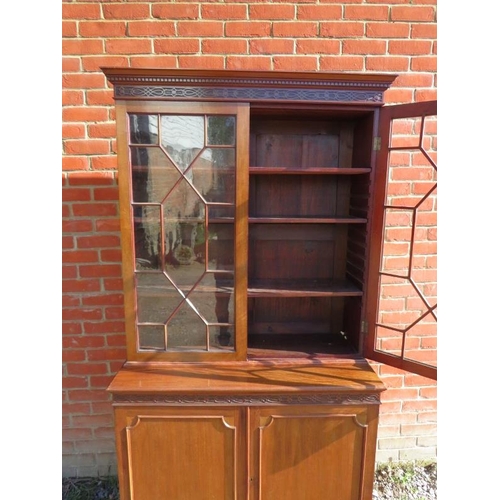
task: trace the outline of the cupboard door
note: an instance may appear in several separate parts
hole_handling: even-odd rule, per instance
[[[372,231],[368,283],[368,295],[366,313],[368,332],[365,348],[365,357],[436,380],[437,376],[437,101],[383,107],[380,114],[380,127],[381,145],[377,160],[372,219]]]
[[[320,498],[327,500],[371,500],[378,415],[378,405],[366,407],[336,408],[321,406],[259,408],[250,410],[251,454],[250,500],[316,500]]]
[[[246,455],[243,439],[242,409],[211,409],[141,408],[125,409],[121,408],[115,410],[117,447],[119,462],[120,496],[121,500],[163,500],[167,499],[186,500],[243,500],[245,496],[244,460]]]
[[[125,302],[128,360],[141,361],[157,360],[162,361],[240,360],[246,358],[246,330],[248,155],[248,131],[249,109],[247,104],[158,102],[142,103],[125,101],[117,104],[118,146]]]

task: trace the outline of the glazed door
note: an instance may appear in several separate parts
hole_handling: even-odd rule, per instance
[[[351,500],[371,500],[374,469],[374,462],[378,416],[378,405],[364,407],[343,408],[303,406],[272,408],[254,408],[250,410],[250,500],[316,500],[320,499]]]
[[[382,107],[380,118],[380,130],[381,144],[377,159],[372,219],[372,238],[370,252],[366,316],[368,331],[365,354],[368,358],[431,378],[437,379],[437,101],[431,101],[404,105]]]
[[[246,359],[247,230],[248,168],[248,104],[210,103],[148,102],[123,101],[117,103],[118,153],[127,344],[127,359],[134,361],[186,361]]]

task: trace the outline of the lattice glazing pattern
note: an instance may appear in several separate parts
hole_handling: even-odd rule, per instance
[[[131,168],[133,226],[134,232],[137,342],[139,351],[195,351],[234,350],[234,261],[235,149],[236,117],[229,115],[129,114],[129,148]]]

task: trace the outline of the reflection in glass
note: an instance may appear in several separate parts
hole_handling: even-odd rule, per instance
[[[208,270],[234,270],[234,224],[225,223],[217,224],[208,224]]]
[[[203,116],[171,115],[163,115],[161,118],[161,143],[171,158],[183,173],[187,169],[194,159],[205,145],[204,137],[205,129]]]
[[[139,339],[139,349],[165,350],[165,330],[164,326],[160,325],[138,325]]]
[[[184,303],[167,325],[167,350],[174,349],[180,347],[187,347],[206,350],[207,346],[206,327],[204,323],[199,316],[187,302]]]
[[[208,123],[207,127],[208,131],[208,138],[207,145],[224,145],[231,146],[235,144],[235,116],[224,116],[218,115],[216,116],[208,116]]]
[[[175,310],[184,298],[162,273],[140,273],[136,278],[137,310],[138,323],[158,323],[165,324]]]
[[[229,326],[209,326],[210,348],[213,349],[229,347],[234,349],[234,326],[233,325]]]
[[[130,140],[130,144],[158,144],[158,115],[133,114],[129,114]]]
[[[130,147],[130,154],[132,169],[133,202],[161,202],[179,179],[181,175],[161,149],[157,147]]]
[[[233,148],[228,149],[206,148],[193,164],[190,180],[203,197],[206,202],[234,203],[235,191],[235,152]]]
[[[136,270],[151,269],[161,269],[161,257],[160,253],[161,249],[160,206],[155,206],[137,205],[133,207],[134,221],[134,231],[135,253]]]

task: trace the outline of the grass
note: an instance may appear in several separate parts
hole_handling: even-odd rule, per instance
[[[437,464],[433,462],[403,462],[397,463],[379,464],[376,469],[373,494],[373,500],[437,500]],[[62,500],[119,500],[118,482],[116,476],[105,476],[107,477],[69,478],[63,478],[62,489]]]

